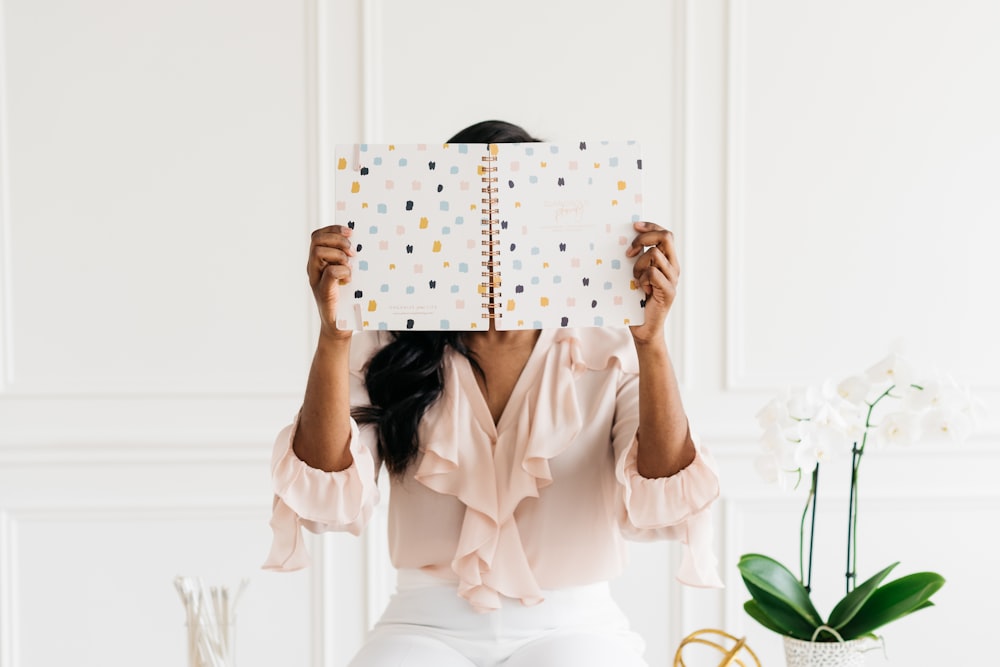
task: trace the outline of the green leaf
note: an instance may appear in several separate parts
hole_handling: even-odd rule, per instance
[[[744,554],[740,559],[738,566],[745,583],[756,587],[783,601],[801,617],[814,628],[822,624],[821,618],[811,602],[809,594],[795,576],[785,567],[771,558],[758,554]]]
[[[803,618],[785,601],[772,595],[748,581],[744,581],[759,611],[770,619],[774,625],[781,629],[776,631],[783,635],[790,636],[800,639],[810,640],[816,627]]]
[[[924,572],[909,575],[893,581],[877,589],[857,612],[853,619],[842,628],[841,635],[847,640],[869,633],[882,626],[928,606],[929,598],[943,586],[946,580],[937,573]]]
[[[866,581],[844,597],[835,607],[830,615],[828,624],[838,631],[851,620],[870,597],[886,577],[900,562],[896,562],[887,567]]]
[[[744,604],[744,608],[747,614],[756,620],[766,628],[780,635],[785,635],[785,629],[772,620],[768,615],[761,610],[756,600],[749,600]]]

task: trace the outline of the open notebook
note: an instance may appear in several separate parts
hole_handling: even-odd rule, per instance
[[[631,223],[642,219],[641,156],[636,142],[581,142],[572,144],[524,143],[513,144],[337,145],[335,157],[335,222],[353,228],[352,281],[341,288],[337,318],[339,328],[362,330],[467,330],[488,328],[491,317],[499,330],[641,324],[645,297],[632,278],[633,259],[624,254],[636,233]]]

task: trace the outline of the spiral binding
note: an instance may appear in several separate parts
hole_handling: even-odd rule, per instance
[[[490,312],[490,307],[493,303],[496,288],[500,285],[499,241],[496,237],[499,220],[498,200],[496,195],[498,191],[496,174],[497,168],[492,144],[488,153],[482,157],[483,165],[482,169],[483,197],[481,201],[484,206],[481,210],[484,229],[480,230],[483,236],[481,254],[483,258],[481,265],[485,270],[480,273],[485,282],[481,283],[483,302],[483,319],[494,319],[501,316],[496,312]]]

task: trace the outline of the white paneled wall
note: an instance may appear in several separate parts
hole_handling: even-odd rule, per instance
[[[310,298],[302,286],[302,250],[315,218],[316,154],[314,107],[318,53],[307,37],[316,30],[316,9],[306,3],[249,3],[221,0],[156,3],[4,0],[0,5],[2,61],[0,196],[2,383],[0,387],[0,666],[183,664],[185,642],[182,607],[171,582],[180,573],[233,584],[246,574],[254,577],[242,609],[240,645],[245,664],[308,664],[310,652],[310,572],[278,579],[258,572],[269,545],[268,439],[295,411],[308,358]]]
[[[774,388],[862,370],[902,335],[916,354],[974,385],[989,407],[1000,398],[995,248],[1000,244],[1000,94],[994,82],[1000,7],[990,0],[800,2],[796,0],[509,1],[302,0],[298,2],[0,0],[0,667],[175,665],[183,662],[183,616],[170,581],[179,573],[226,581],[252,576],[239,623],[239,665],[345,665],[392,588],[381,512],[363,539],[332,535],[313,541],[314,568],[287,576],[256,571],[269,544],[267,464],[271,437],[295,412],[304,384],[316,324],[303,269],[308,231],[330,220],[329,150],[334,142],[442,140],[471,122],[496,117],[518,122],[545,139],[636,138],[645,146],[647,217],[673,227],[682,245],[683,289],[668,332],[694,426],[717,456],[726,486],[717,513],[718,552],[728,588],[723,591],[684,589],[673,582],[675,550],[665,545],[635,545],[630,571],[613,587],[647,644],[650,664],[666,666],[683,634],[710,625],[746,635],[767,665],[782,665],[778,639],[746,618],[735,562],[743,551],[761,551],[794,563],[800,502],[764,486],[753,473],[757,410]],[[959,449],[924,446],[870,455],[863,469],[861,575],[901,559],[901,570],[937,569],[949,579],[935,608],[886,629],[889,660],[874,654],[868,664],[974,664],[986,654],[972,641],[927,641],[928,636],[976,638],[991,632],[990,595],[1000,590],[992,565],[989,529],[1000,522],[998,418],[990,411],[979,439]],[[829,470],[820,513],[819,597],[832,601],[842,582],[844,476]]]
[[[823,375],[848,366],[861,352],[877,357],[887,336],[905,335],[916,349],[933,352],[980,388],[995,388],[1000,355],[993,343],[998,326],[995,310],[981,307],[981,286],[998,282],[1000,269],[987,253],[1000,212],[993,158],[1000,146],[996,122],[1000,101],[989,81],[999,52],[992,38],[997,17],[994,3],[973,0],[955,3],[894,1],[823,3],[733,0],[728,9],[727,195],[726,232],[728,243],[727,317],[732,338],[728,346],[727,384],[730,389],[759,388]],[[818,356],[801,323],[843,344]]]

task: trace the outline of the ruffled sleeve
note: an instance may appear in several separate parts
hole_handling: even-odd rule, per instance
[[[276,441],[272,461],[272,483],[275,494],[270,525],[273,532],[272,550],[263,567],[270,570],[291,571],[308,566],[309,556],[300,531],[303,527],[312,532],[343,531],[358,535],[368,521],[379,498],[376,460],[368,446],[364,446],[357,424],[352,420],[351,446],[352,464],[343,471],[328,472],[310,467],[296,456],[291,446],[296,424],[292,424],[281,431]]]
[[[376,447],[371,429],[360,429],[355,421],[351,418],[351,439],[349,447],[354,462],[343,471],[329,472],[310,467],[295,455],[292,444],[298,419],[279,433],[274,445],[271,467],[274,498],[270,523],[273,534],[271,552],[262,568],[289,572],[309,565],[309,555],[304,543],[301,527],[313,532],[342,531],[358,535],[367,523],[379,498],[377,479],[380,463],[375,453]],[[363,364],[380,343],[376,338],[356,335],[352,344],[351,366],[352,402],[368,401],[361,383]]]
[[[696,455],[692,463],[671,477],[650,479],[642,476],[637,469],[637,442],[634,436],[616,456],[616,477],[622,488],[624,511],[621,523],[623,534],[630,539],[639,540],[667,539],[680,541],[683,546],[682,561],[676,577],[683,584],[700,587],[723,587],[722,582],[718,575],[716,558],[713,549],[713,532],[711,505],[720,496],[718,479],[708,453],[696,443]]]
[[[645,478],[637,470],[638,440],[638,365],[634,358],[624,352],[613,355],[623,368],[616,401],[616,417],[612,437],[615,454],[615,476],[621,488],[622,509],[619,522],[623,535],[629,539],[644,541],[663,539],[680,541],[683,546],[682,562],[676,578],[684,584],[701,587],[719,587],[723,585],[717,573],[717,560],[713,551],[713,533],[711,506],[720,494],[718,475],[709,454],[694,436],[696,455],[691,464],[672,476],[663,478]]]
[[[672,476],[661,478],[645,478],[637,471],[637,440],[634,436],[616,456],[616,477],[623,487],[623,496],[628,522],[636,531],[651,530],[681,524],[693,515],[706,510],[719,496],[718,478],[707,454],[696,443],[696,455],[692,463]]]

